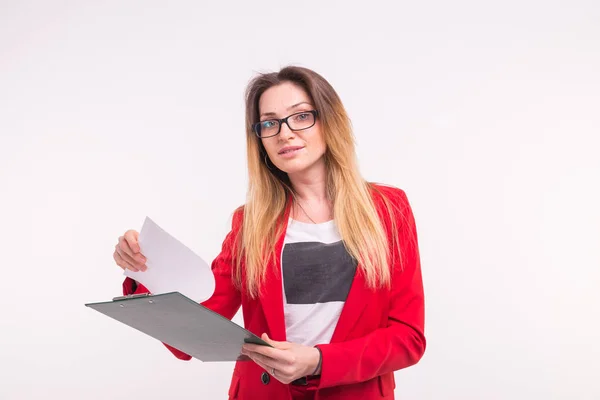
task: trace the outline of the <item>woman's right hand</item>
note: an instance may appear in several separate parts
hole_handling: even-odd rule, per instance
[[[136,272],[142,271],[146,271],[147,267],[145,264],[146,263],[146,259],[141,252],[138,240],[139,234],[136,230],[128,230],[123,236],[119,237],[113,256],[118,266],[125,270],[126,269]]]

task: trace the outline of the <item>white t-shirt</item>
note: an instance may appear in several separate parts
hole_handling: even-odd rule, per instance
[[[319,224],[309,224],[290,219],[286,233],[282,253],[282,271],[284,311],[287,341],[311,346],[329,343],[344,305],[355,275],[357,263],[347,252],[334,222],[330,221]]]

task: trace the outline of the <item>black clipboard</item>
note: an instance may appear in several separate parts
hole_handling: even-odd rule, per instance
[[[245,361],[250,359],[241,354],[242,344],[249,343],[271,346],[258,336],[178,292],[171,292],[157,295],[144,294],[130,295],[115,298],[111,301],[85,304],[85,305],[107,316],[131,327],[173,347],[195,358],[205,362]]]

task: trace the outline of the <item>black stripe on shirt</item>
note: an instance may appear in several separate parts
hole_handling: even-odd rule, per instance
[[[284,247],[282,257],[283,277],[285,294],[288,304],[311,304],[335,301],[345,301],[353,281],[356,270],[357,263],[348,253],[342,241],[329,244],[316,242],[309,242],[287,243]]]

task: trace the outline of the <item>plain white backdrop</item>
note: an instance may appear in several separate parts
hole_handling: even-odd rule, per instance
[[[129,1],[0,1],[0,399],[225,399],[233,365],[177,361],[160,343],[85,307],[83,303],[106,300],[121,294],[122,271],[112,261],[113,245],[127,228],[139,229],[146,214],[209,261],[217,255],[235,207],[244,202],[246,181],[243,90],[256,71],[272,71],[290,63],[307,66],[324,75],[339,92],[352,118],[364,177],[405,189],[418,222],[426,296],[427,353],[418,365],[396,373],[398,399],[435,400],[600,399],[600,159],[600,2],[566,1],[286,2],[263,0],[253,2]]]

